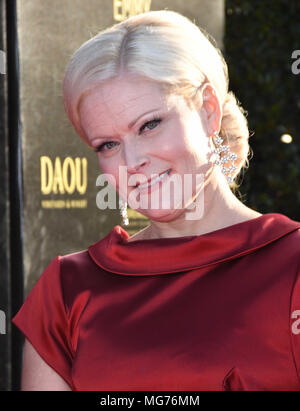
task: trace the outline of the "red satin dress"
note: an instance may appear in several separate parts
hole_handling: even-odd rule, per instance
[[[45,269],[12,322],[19,328],[44,360],[68,383],[72,390],[123,391],[137,390],[162,391],[282,390],[300,391],[300,223],[278,213],[269,213],[256,218],[202,235],[162,239],[127,241],[129,234],[119,225],[115,226],[108,235],[85,250],[54,258]]]

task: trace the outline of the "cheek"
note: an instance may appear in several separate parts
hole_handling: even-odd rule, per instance
[[[200,126],[198,122],[190,122],[187,127],[179,127],[177,132],[181,134],[179,136],[176,140],[173,150],[173,157],[178,159],[184,169],[195,170],[199,170],[199,166],[200,167],[208,162],[208,154],[209,150],[207,137]]]
[[[202,128],[199,122],[195,122],[194,127],[192,124],[189,128],[185,133],[186,137],[185,143],[186,147],[186,151],[197,161],[202,163],[207,161],[207,158],[210,151],[209,144],[209,140]]]
[[[167,132],[160,136],[159,143],[157,147],[157,151],[161,157],[174,161],[179,159],[189,150],[188,145],[188,140],[186,136],[186,131],[178,121],[172,128],[168,128]]]
[[[201,142],[202,136],[197,133],[192,127],[187,127],[179,126],[174,133],[175,137],[173,147],[170,147],[170,151],[172,151],[173,155],[179,159],[183,158],[188,159],[193,159],[199,155],[204,152],[203,142]]]

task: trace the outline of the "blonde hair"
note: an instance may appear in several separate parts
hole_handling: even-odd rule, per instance
[[[79,109],[82,99],[96,86],[119,75],[123,72],[134,73],[161,84],[166,92],[175,92],[185,97],[187,101],[195,101],[204,85],[209,83],[213,86],[221,106],[223,115],[219,134],[237,155],[235,177],[239,173],[242,167],[248,166],[249,143],[248,145],[249,133],[248,126],[244,111],[233,93],[228,91],[229,82],[227,65],[213,38],[202,29],[198,27],[187,18],[174,11],[162,10],[148,12],[131,17],[100,32],[81,46],[72,56],[67,66],[63,83],[63,96],[66,113],[77,132],[84,138],[86,138],[79,119]],[[230,188],[237,188],[236,182],[232,182]]]

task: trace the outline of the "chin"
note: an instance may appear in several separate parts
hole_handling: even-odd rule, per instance
[[[177,218],[178,218],[178,216],[182,214],[183,210],[181,209],[175,209],[177,210],[169,209],[150,209],[146,210],[142,209],[142,210],[138,209],[137,211],[145,216],[151,220],[161,222],[169,222]]]

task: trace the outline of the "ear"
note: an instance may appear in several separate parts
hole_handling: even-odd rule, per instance
[[[200,109],[201,115],[203,122],[203,124],[206,129],[208,136],[211,136],[216,130],[218,133],[221,127],[222,111],[218,96],[213,86],[208,82],[204,87],[202,91],[202,105]]]

